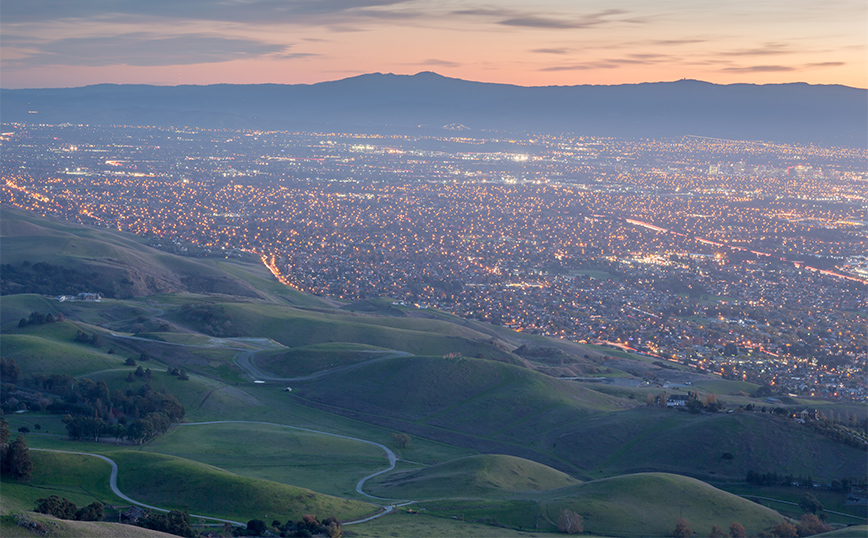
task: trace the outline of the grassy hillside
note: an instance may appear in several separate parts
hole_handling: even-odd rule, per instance
[[[4,479],[2,483],[4,510],[21,511],[34,510],[37,499],[55,494],[69,499],[78,506],[85,506],[95,501],[105,504],[124,504],[125,502],[115,496],[109,487],[110,467],[108,463],[97,458],[80,455],[43,452],[33,450],[31,454],[34,470],[31,481],[24,483]]]
[[[620,476],[586,483],[558,491],[558,497],[542,501],[541,512],[547,521],[555,523],[562,509],[569,509],[583,516],[586,532],[617,536],[635,536],[638,528],[643,536],[671,536],[677,517],[683,517],[689,521],[693,530],[701,536],[707,536],[715,524],[727,530],[733,521],[739,521],[752,536],[784,519],[777,512],[715,488],[703,482],[682,476],[659,473],[648,473]]]
[[[549,490],[577,484],[577,480],[559,471],[532,461],[505,455],[478,455],[451,461],[422,469],[382,475],[366,483],[369,491],[375,495],[389,498],[412,499],[432,499],[454,497],[500,497],[526,491]]]
[[[301,397],[331,406],[375,416],[390,417],[404,421],[482,436],[494,436],[522,443],[532,443],[535,439],[527,433],[546,431],[556,425],[574,421],[582,417],[620,408],[625,403],[614,398],[516,366],[480,359],[429,357],[397,357],[368,363],[347,372],[339,372],[327,378],[299,384],[297,392]]]
[[[248,283],[210,264],[167,254],[146,246],[133,236],[116,232],[91,228],[34,216],[19,210],[4,208],[0,221],[0,234],[3,244],[3,263],[9,265],[4,276],[3,287],[4,295],[30,291],[47,294],[76,294],[83,291],[98,292],[110,297],[134,297],[162,292],[187,291],[215,292],[263,299],[263,294]]]
[[[300,519],[303,514],[312,514],[322,517],[334,515],[344,521],[375,513],[379,508],[364,502],[344,499],[316,493],[310,490],[266,480],[241,476],[212,466],[176,457],[140,451],[120,451],[111,455],[120,468],[118,485],[127,495],[142,502],[172,509],[183,509],[187,506],[192,513],[245,521],[255,518],[269,521],[277,519],[282,521]]]
[[[357,343],[416,354],[438,354],[459,353],[466,356],[477,356],[510,362],[520,362],[519,358],[509,353],[506,347],[491,341],[491,337],[451,323],[428,319],[381,317],[336,311],[303,310],[282,305],[245,302],[228,302],[212,303],[202,298],[198,303],[199,308],[189,308],[166,315],[173,321],[195,330],[213,333],[225,326],[228,336],[253,336],[270,338],[290,348],[327,343]]]
[[[557,455],[595,476],[610,476],[618,474],[655,470],[688,474],[709,479],[742,480],[749,470],[819,477],[826,481],[851,476],[864,476],[868,470],[864,451],[835,442],[793,421],[762,413],[724,413],[695,415],[669,410],[642,407],[630,410],[591,417],[567,431],[552,429],[546,441]],[[732,459],[722,457],[725,453],[732,454]]]
[[[386,468],[388,463],[385,453],[373,445],[330,436],[260,424],[215,424],[198,426],[187,426],[176,428],[147,445],[146,451],[178,456],[212,465],[240,475],[305,487],[319,492],[356,498],[355,485],[363,477]]]
[[[378,358],[393,353],[390,350],[362,344],[337,342],[329,344],[317,344],[284,350],[279,350],[257,354],[254,360],[257,367],[278,377],[291,377],[304,376],[330,369],[354,364]]]
[[[37,522],[48,528],[52,538],[78,538],[82,537],[93,538],[170,538],[176,535],[146,529],[130,525],[104,522],[88,522],[64,520],[42,514],[30,512],[19,513],[0,517],[0,534],[5,538],[32,538],[37,535],[19,525],[18,521],[23,518],[26,522]]]

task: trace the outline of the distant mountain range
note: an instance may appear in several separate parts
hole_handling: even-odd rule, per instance
[[[835,85],[811,85],[803,83],[757,85],[747,84],[718,85],[694,80],[606,86],[591,85],[532,87],[466,81],[425,72],[414,75],[370,74],[309,85],[256,84],[252,85],[164,86],[102,84],[78,88],[0,90],[0,118],[4,122],[98,124],[277,130],[321,130],[393,132],[442,131],[446,125],[462,125],[476,133],[487,130],[570,133],[581,135],[627,137],[673,137],[692,135],[735,139],[868,147],[868,90]]]

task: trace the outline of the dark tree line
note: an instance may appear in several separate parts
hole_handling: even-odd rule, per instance
[[[173,510],[165,514],[152,512],[145,517],[139,520],[138,525],[149,529],[185,537],[192,538],[197,535],[190,525],[189,518],[189,514],[186,510],[183,512],[177,510]]]
[[[62,313],[55,315],[51,313],[44,314],[33,310],[27,318],[21,318],[17,327],[22,328],[31,325],[40,325],[53,323],[62,321],[65,319]]]
[[[109,297],[121,298],[131,296],[133,288],[133,282],[126,276],[119,278],[106,278],[105,274],[41,262],[31,264],[25,260],[19,265],[3,264],[0,268],[0,295],[28,293],[47,295],[75,295],[84,289]]]
[[[98,502],[94,502],[87,506],[79,508],[71,501],[65,498],[62,498],[57,495],[48,496],[50,497],[37,499],[37,504],[34,511],[54,516],[61,519],[85,521],[101,521],[104,516],[104,506]]]

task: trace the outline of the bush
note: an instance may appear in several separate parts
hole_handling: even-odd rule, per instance
[[[65,498],[62,498],[57,495],[48,496],[50,497],[37,499],[37,504],[34,511],[37,512],[54,516],[61,519],[76,519],[77,508],[75,504]]]

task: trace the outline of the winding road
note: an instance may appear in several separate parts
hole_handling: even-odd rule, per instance
[[[116,463],[108,457],[98,454],[79,452],[48,449],[29,448],[33,451],[48,452],[68,454],[88,456],[98,458],[109,463],[111,467],[111,472],[109,481],[111,489],[115,495],[128,502],[135,505],[157,511],[164,512],[168,512],[170,510],[153,506],[135,500],[122,493],[117,485],[118,467]],[[245,527],[245,523],[224,519],[193,514],[190,514],[190,517],[228,523],[238,526]]]
[[[395,453],[383,444],[359,438],[301,427],[261,421],[229,421],[211,421],[179,424],[175,427],[223,424],[252,424],[273,426],[323,435],[355,441],[375,446],[384,451],[389,463],[387,468],[363,477],[356,485],[356,492],[369,498],[379,501],[399,501],[395,499],[380,498],[367,493],[362,489],[365,482],[369,479],[394,469],[398,459]],[[99,454],[47,449],[32,448],[29,450],[88,456],[98,458],[109,463],[111,467],[111,472],[109,482],[111,490],[120,498],[132,504],[160,512],[169,512],[169,510],[146,504],[135,500],[121,492],[117,485],[118,467],[114,461],[107,457]],[[343,525],[350,525],[370,521],[392,512],[396,506],[405,506],[416,501],[401,501],[400,504],[381,504],[375,503],[383,509],[380,513],[358,520],[344,522]],[[190,517],[220,522],[245,527],[245,523],[224,519],[193,514]]]

